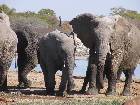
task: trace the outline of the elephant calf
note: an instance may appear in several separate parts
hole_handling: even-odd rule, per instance
[[[63,93],[65,90],[67,84],[67,92],[70,92],[72,89],[74,85],[73,80],[73,75],[72,77],[74,66],[74,48],[75,48],[73,39],[67,36],[66,34],[62,33],[61,32],[56,30],[56,31],[51,32],[47,34],[42,37],[39,43],[40,61],[40,65],[42,69],[44,75],[44,79],[47,92],[48,95],[54,95],[55,93],[54,89],[55,87],[55,74],[58,70],[62,70],[62,74],[61,81],[59,88],[59,95],[63,95]]]

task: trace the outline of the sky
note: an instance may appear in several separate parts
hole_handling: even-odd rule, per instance
[[[57,16],[57,17],[61,16],[63,20],[70,20],[76,16],[82,13],[92,13],[98,15],[109,15],[110,11],[110,8],[117,7],[122,7],[127,9],[134,10],[140,12],[140,0],[0,0],[0,4],[7,4],[10,8],[14,8],[18,11],[17,12],[29,11],[33,11],[36,12],[43,8],[48,8],[54,10]]]

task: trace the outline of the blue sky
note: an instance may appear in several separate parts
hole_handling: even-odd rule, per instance
[[[39,10],[43,8],[48,8],[54,10],[57,16],[61,16],[63,20],[70,20],[79,14],[87,12],[99,15],[108,15],[110,12],[110,8],[117,7],[123,7],[127,9],[135,10],[139,12],[140,12],[140,0],[0,0],[0,4],[7,4],[9,7],[14,8],[18,11],[33,11],[37,12]]]

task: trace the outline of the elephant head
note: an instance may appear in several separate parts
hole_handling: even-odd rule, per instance
[[[94,35],[90,35],[93,34],[94,34],[94,27],[95,29],[98,25],[99,24],[97,20],[96,22],[96,17],[90,14],[83,14],[81,15],[80,15],[75,18],[71,21],[70,20],[70,25],[72,25],[73,31],[74,32],[78,35],[77,36],[82,42],[86,47],[91,48],[94,46],[92,45],[96,42],[94,40],[96,39]]]

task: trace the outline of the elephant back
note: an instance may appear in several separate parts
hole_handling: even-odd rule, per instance
[[[2,42],[6,40],[8,40],[10,42],[16,41],[17,43],[17,38],[15,33],[10,27],[3,23],[0,23],[0,35],[1,39],[0,37],[0,42]]]
[[[0,22],[0,65],[3,66],[5,66],[3,65],[9,63],[9,61],[11,61],[14,56],[14,54],[16,50],[17,42],[17,38],[15,32],[10,28],[11,27],[6,24],[7,23]],[[8,68],[8,64],[6,67]]]

